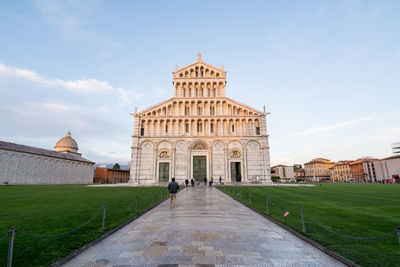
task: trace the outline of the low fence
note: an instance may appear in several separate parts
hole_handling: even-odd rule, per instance
[[[376,240],[388,237],[389,236],[397,234],[399,245],[400,247],[400,226],[397,226],[394,230],[380,235],[365,237],[359,237],[342,234],[332,230],[323,224],[312,215],[304,206],[300,204],[288,209],[281,208],[269,199],[267,193],[265,196],[265,212],[267,216],[270,216],[270,208],[271,206],[284,213],[285,222],[286,224],[286,219],[289,214],[294,212],[299,211],[301,219],[302,227],[302,232],[307,233],[305,218],[307,216],[324,230],[330,233],[345,239],[361,241],[364,240]],[[239,201],[244,204],[247,205],[243,200],[245,199],[242,193],[242,189],[238,189],[234,187],[224,186],[220,186],[221,190]],[[251,192],[248,192],[248,202],[247,200],[249,206],[252,207],[252,197]]]
[[[102,213],[101,229],[105,232],[105,227],[107,211],[107,205],[108,204],[104,203],[103,207],[96,212],[86,221],[82,224],[70,230],[61,233],[55,234],[37,234],[29,233],[25,231],[14,228],[16,227],[11,227],[9,231],[4,235],[0,237],[0,242],[8,237],[9,241],[7,261],[7,267],[12,267],[13,252],[14,244],[14,239],[16,234],[20,234],[25,236],[39,238],[47,238],[58,237],[70,234],[75,232],[83,228],[91,222]],[[163,191],[160,189],[160,197],[156,202],[156,197],[153,191],[152,194],[152,199],[150,209],[159,204],[163,201],[169,197],[168,194],[163,195]],[[134,215],[132,218],[138,217],[140,215],[139,211],[140,205],[140,199],[137,195],[135,198],[134,204],[126,210],[134,211]]]

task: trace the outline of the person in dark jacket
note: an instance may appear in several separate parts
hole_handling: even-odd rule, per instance
[[[194,187],[195,183],[194,179],[192,177],[191,182],[191,186]]]
[[[204,177],[204,184],[206,187],[207,183],[207,179],[208,178]]]
[[[190,180],[186,179],[185,182],[186,187],[188,187],[189,181]]]
[[[175,206],[176,194],[179,188],[179,184],[175,182],[175,178],[172,178],[172,183],[171,181],[168,185],[168,189],[170,193],[170,208],[174,207]]]

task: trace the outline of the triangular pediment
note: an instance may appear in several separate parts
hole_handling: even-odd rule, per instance
[[[195,103],[202,102],[206,101],[210,103],[212,102],[217,103],[217,102],[226,103],[226,104],[236,108],[236,109],[240,109],[247,112],[247,115],[251,113],[254,115],[261,115],[262,113],[261,111],[232,99],[227,97],[221,97],[217,98],[210,99],[194,98],[190,98],[186,99],[178,98],[170,98],[164,101],[152,106],[145,109],[135,114],[138,116],[151,116],[152,112],[156,112],[159,110],[163,111],[165,108],[167,112],[168,107],[173,105],[175,103]],[[232,114],[233,116],[236,114]]]
[[[226,71],[224,71],[222,66],[219,68],[203,61],[201,59],[192,63],[181,68],[177,68],[173,73],[174,78],[225,78],[226,76]],[[203,70],[203,76],[201,76],[201,70]],[[196,77],[196,71],[198,72]]]

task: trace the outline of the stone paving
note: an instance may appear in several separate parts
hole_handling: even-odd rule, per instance
[[[85,251],[63,266],[107,267],[114,266],[200,266],[206,267],[211,266],[344,266],[343,264],[288,232],[214,188],[208,188],[203,187],[188,188],[180,192],[177,196],[176,208],[169,209],[169,202],[165,202],[94,246]]]

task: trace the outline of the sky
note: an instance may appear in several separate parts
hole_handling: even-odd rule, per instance
[[[172,73],[177,63],[179,68],[197,60],[197,53],[201,52],[203,61],[219,67],[223,64],[227,74],[227,96],[260,110],[265,106],[271,114],[267,116],[271,164],[302,164],[316,157],[324,157],[334,161],[355,159],[367,156],[382,158],[391,155],[391,143],[400,141],[400,1],[323,1],[93,1],[89,0],[69,1],[36,0],[32,1],[0,1],[0,140],[48,149],[53,149],[56,142],[70,130],[84,157],[93,161],[125,164],[129,163],[134,108],[141,110],[173,96]]]

